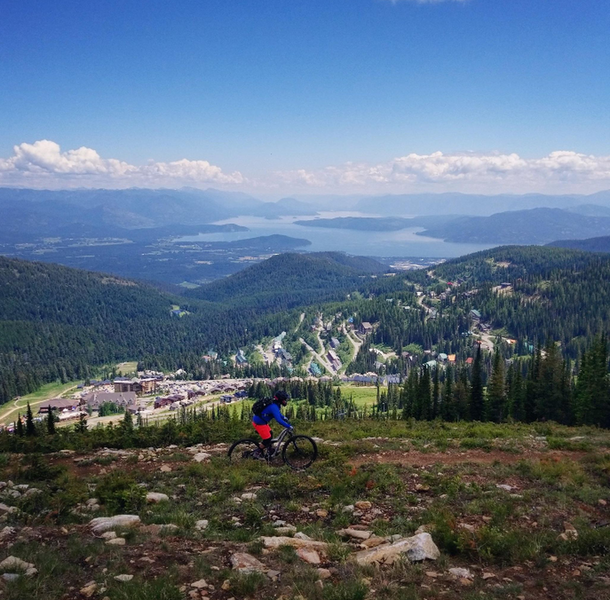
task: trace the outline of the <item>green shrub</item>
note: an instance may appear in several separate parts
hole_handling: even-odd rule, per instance
[[[146,491],[143,487],[139,486],[132,477],[121,471],[116,470],[103,477],[96,487],[96,496],[105,507],[111,512],[115,514],[119,514],[125,512],[136,512],[140,510],[145,503]]]

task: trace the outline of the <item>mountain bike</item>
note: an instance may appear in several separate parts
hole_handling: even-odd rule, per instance
[[[294,434],[293,430],[284,429],[277,438],[272,440],[273,446],[271,450],[264,451],[260,449],[259,443],[252,439],[242,439],[234,442],[228,451],[228,456],[231,462],[235,463],[252,460],[261,460],[269,463],[280,455],[284,463],[294,470],[303,470],[309,467],[316,460],[318,453],[317,446],[314,440],[307,436]]]

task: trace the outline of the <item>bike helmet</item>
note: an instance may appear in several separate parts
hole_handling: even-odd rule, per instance
[[[287,406],[287,402],[290,398],[289,394],[282,390],[280,390],[275,393],[274,397],[274,401],[278,402],[279,403],[283,406]]]

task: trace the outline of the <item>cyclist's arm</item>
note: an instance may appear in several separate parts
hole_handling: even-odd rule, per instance
[[[278,406],[275,404],[271,404],[270,411],[274,419],[281,425],[286,428],[292,428],[292,426],[283,416],[280,411]]]

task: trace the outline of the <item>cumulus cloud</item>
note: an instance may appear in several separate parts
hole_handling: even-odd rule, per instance
[[[540,189],[554,183],[569,183],[582,186],[588,183],[610,182],[610,156],[588,155],[571,151],[556,151],[543,158],[525,159],[516,154],[486,154],[466,153],[446,154],[439,152],[428,154],[410,154],[380,164],[348,163],[341,166],[331,166],[315,171],[301,170],[276,174],[280,181],[296,185],[325,188],[353,188],[381,187],[411,189],[428,186],[458,189],[468,185],[502,186],[506,190],[516,190],[528,185],[530,189]]]
[[[72,150],[62,151],[58,144],[49,140],[40,140],[32,144],[23,143],[14,147],[14,155],[5,159],[0,158],[0,183],[32,185],[91,185],[116,186],[135,185],[139,186],[160,185],[176,183],[203,184],[239,184],[245,182],[240,172],[225,174],[221,168],[203,160],[190,160],[184,159],[172,162],[151,162],[140,167],[114,158],[103,159],[94,149],[83,147]]]
[[[8,158],[0,158],[0,185],[57,188],[82,187],[179,187],[183,185],[202,186],[212,185],[252,191],[281,191],[285,193],[304,191],[343,193],[405,193],[419,191],[458,191],[488,193],[501,192],[534,192],[587,193],[610,187],[610,156],[600,156],[568,151],[555,151],[541,158],[524,158],[515,153],[451,153],[435,152],[428,154],[412,153],[379,163],[352,162],[315,169],[300,168],[289,171],[280,171],[247,178],[239,171],[228,173],[207,161],[182,159],[170,162],[150,162],[138,166],[115,158],[103,158],[93,149],[85,147],[63,151],[56,142],[41,139],[33,144],[23,143],[14,147],[13,155]]]

